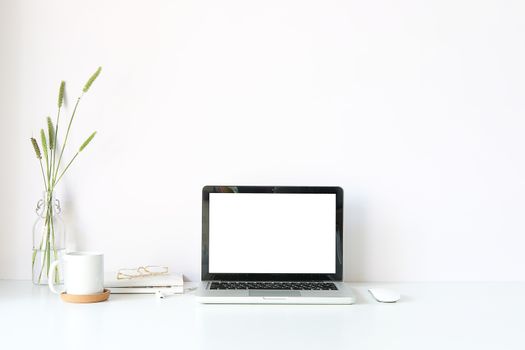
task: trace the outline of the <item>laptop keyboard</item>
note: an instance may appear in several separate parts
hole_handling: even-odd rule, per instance
[[[254,289],[277,290],[338,290],[335,284],[331,282],[227,282],[223,281],[221,282],[211,282],[210,289],[213,290],[235,290]]]

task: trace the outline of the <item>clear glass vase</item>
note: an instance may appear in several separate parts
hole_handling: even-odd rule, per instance
[[[47,284],[50,266],[53,261],[58,260],[65,254],[65,226],[61,216],[61,210],[60,201],[54,197],[54,192],[44,192],[43,198],[37,202],[36,212],[38,216],[33,227],[33,242],[32,265],[32,280],[34,284]],[[54,283],[59,284],[63,283],[63,273],[61,263],[56,268],[55,279]]]

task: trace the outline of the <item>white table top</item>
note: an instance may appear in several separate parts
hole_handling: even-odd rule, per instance
[[[346,306],[326,305],[203,305],[197,303],[192,293],[157,300],[153,295],[112,295],[109,301],[96,304],[70,304],[62,302],[58,296],[51,294],[45,286],[34,286],[28,281],[0,281],[0,346],[5,349],[124,349],[173,348],[182,346],[189,349],[348,349],[525,349],[525,283],[349,283],[356,290],[358,304]],[[394,304],[378,304],[366,291],[369,286],[394,288],[402,294],[402,300]]]

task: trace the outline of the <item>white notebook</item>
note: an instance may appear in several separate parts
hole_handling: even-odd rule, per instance
[[[152,294],[159,290],[165,291],[169,293],[183,293],[183,278],[182,274],[174,274],[150,276],[128,279],[117,279],[116,277],[117,273],[106,273],[104,283],[105,287],[115,294]]]

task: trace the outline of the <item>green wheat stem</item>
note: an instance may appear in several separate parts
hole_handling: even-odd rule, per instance
[[[53,193],[56,186],[78,156],[92,140],[96,134],[94,131],[83,143],[61,173],[60,168],[69,137],[73,121],[76,115],[77,109],[83,96],[90,88],[101,72],[101,67],[99,67],[90,77],[84,86],[80,95],[77,99],[74,107],[69,119],[63,143],[61,147],[58,144],[58,139],[61,111],[64,104],[65,88],[65,82],[61,81],[59,91],[57,105],[57,114],[56,125],[53,125],[52,117],[47,117],[47,134],[41,129],[42,152],[36,139],[31,138],[37,159],[39,159],[40,166],[46,192],[45,199],[47,206],[45,210],[45,222],[40,235],[40,246],[36,246],[32,256],[33,278],[36,279],[35,263],[38,252],[40,252],[41,266],[38,277],[38,283],[40,283],[45,270],[49,279],[51,259],[57,260],[59,258],[58,254],[53,215]],[[60,278],[57,267],[55,279],[58,282]],[[44,172],[44,167],[42,156],[44,156],[46,170]]]
[[[52,201],[52,191],[47,191],[45,199],[46,206],[46,210],[44,228],[45,231],[43,233],[39,250],[42,251],[42,247],[45,237],[45,241],[44,254],[42,260],[42,262],[38,279],[38,283],[40,283],[44,269],[45,267],[47,272],[47,277],[49,274],[50,260],[51,256],[50,254],[51,250],[50,243],[50,236],[52,216],[51,217],[52,212],[52,208],[50,204]]]
[[[32,270],[34,274],[34,265],[37,252],[37,251],[35,248],[32,255]],[[34,278],[34,275],[33,276]]]
[[[52,192],[48,192],[46,197],[47,201],[47,215],[48,219],[47,221],[48,223],[46,227],[47,227],[47,240],[46,251],[47,255],[46,266],[46,275],[48,279],[49,277],[50,268],[51,260],[51,236],[53,228],[53,207],[52,209],[53,194]]]
[[[60,107],[57,114],[57,124],[56,122],[54,137],[55,135],[54,145],[53,149],[51,151],[52,155],[51,166],[51,174],[54,174],[56,162],[56,158],[57,142],[59,124],[60,112]]]
[[[48,115],[47,120],[48,137],[49,145],[49,173],[52,174],[53,170],[53,153],[55,138],[54,132],[55,128],[54,127],[51,119]]]
[[[56,181],[55,183],[54,181],[54,186],[56,186],[59,182],[60,180],[66,172],[76,158],[79,154],[79,152],[77,152],[67,165],[65,169],[63,170],[61,174]]]
[[[42,260],[42,262],[38,279],[38,284],[40,284],[42,275],[43,272],[46,259],[47,245],[48,247],[49,241],[47,241],[46,244],[46,246],[44,250],[44,254]],[[40,251],[42,251],[42,246],[44,241],[45,233],[43,233],[43,234],[40,246]],[[47,228],[48,222],[48,216],[46,212],[45,226],[43,227]],[[46,199],[47,201],[47,196]]]
[[[46,263],[46,276],[49,277],[50,264],[51,252],[51,242],[50,238],[51,234],[51,225],[52,219],[51,208],[49,208],[48,211],[49,220],[47,228],[47,244],[46,248],[47,256],[48,257]]]
[[[42,235],[40,239],[41,240],[40,242],[39,249],[37,250],[41,251],[42,249],[43,244],[44,240],[44,236]],[[37,251],[33,252],[33,256],[32,261],[34,267],[34,265],[35,257],[37,252],[35,252]],[[46,223],[47,221],[47,215],[45,221]],[[46,194],[47,196],[47,191]]]
[[[95,136],[97,132],[95,131],[84,141],[77,152],[67,165],[65,169],[62,172],[54,184],[55,187],[59,182],[60,180],[66,172],[76,158],[89,144],[93,139]]]
[[[44,256],[40,274],[39,279],[39,283],[41,282],[42,274],[47,266],[49,261],[49,253],[48,255],[49,249],[49,241],[47,241],[46,244],[46,246],[44,250]]]
[[[58,260],[58,256],[56,248],[55,237],[54,222],[53,215],[53,211],[52,209],[50,210],[51,216],[51,224],[52,242],[54,261]],[[59,281],[59,277],[57,273],[55,273],[55,282],[58,283],[57,278]],[[49,270],[48,272],[48,279],[49,277]],[[56,269],[57,271],[58,273],[58,269]]]
[[[32,261],[32,269],[34,269],[34,264],[36,257],[36,255],[38,251],[42,251],[42,247],[44,242],[44,238],[45,236],[43,233],[40,239],[40,244],[38,250],[36,250],[33,252]],[[45,225],[47,225],[48,221],[48,217],[46,213],[45,220],[45,224],[44,227],[46,227]],[[42,269],[41,268],[41,272],[39,276],[38,283],[40,283],[41,273],[42,273]],[[49,192],[46,192],[46,202],[47,200],[47,196]],[[45,252],[44,254],[44,258],[45,260]],[[44,260],[42,262],[42,266],[43,268],[43,262]]]
[[[59,181],[55,181],[56,177],[58,173],[63,155],[67,142],[70,131],[71,126],[75,116],[77,108],[82,98],[83,94],[83,92],[77,99],[75,106],[68,125],[63,145],[62,144],[60,155],[55,169],[54,172],[52,183],[52,188],[54,188],[58,182]]]
[[[46,180],[46,178],[44,172],[42,161],[41,158],[39,161],[42,174],[45,188],[46,193],[48,189],[47,185]]]
[[[44,158],[46,163],[46,167],[47,181],[49,185],[48,187],[50,187],[50,180],[49,182],[51,172],[50,167],[49,156],[47,148],[47,142],[45,133],[43,129],[41,129],[40,133],[41,137],[41,141],[44,155]]]
[[[85,84],[81,94],[77,99],[74,109],[67,127],[66,134],[62,148],[60,154],[58,162],[55,169],[54,168],[54,173],[52,179],[52,187],[53,189],[58,182],[56,177],[58,174],[65,147],[66,147],[68,138],[72,123],[76,113],[77,108],[83,96],[89,89],[93,83],[99,75],[101,71],[102,67],[98,67],[96,71],[91,76]],[[60,92],[59,94],[59,101],[60,99]]]
[[[56,154],[58,139],[59,124],[60,118],[60,114],[64,99],[65,87],[65,81],[61,81],[61,83],[59,89],[58,103],[57,120],[55,128],[55,134],[54,132],[55,137],[53,153],[52,169],[52,173],[54,173],[55,169],[56,159]]]
[[[39,246],[39,250],[35,249],[32,256],[32,268],[34,268],[34,264],[36,259],[36,256],[37,252],[42,250],[43,241],[43,237],[41,237],[41,241]]]
[[[46,255],[47,246],[48,242],[46,241],[44,249],[44,253],[42,258],[41,259],[40,274],[39,272],[38,282],[40,285],[42,274],[44,270]],[[45,221],[44,226],[44,228],[47,232],[48,225],[49,215],[48,217],[47,206],[46,208]],[[46,232],[42,232],[42,237],[40,247],[40,251],[42,251],[42,246],[44,242],[44,240],[46,236]],[[45,200],[47,204],[49,193],[49,192],[46,192],[46,196]]]
[[[44,268],[44,265],[46,254],[44,249],[44,255],[41,268],[40,271],[38,279],[38,284],[42,283],[41,282],[41,279]]]

